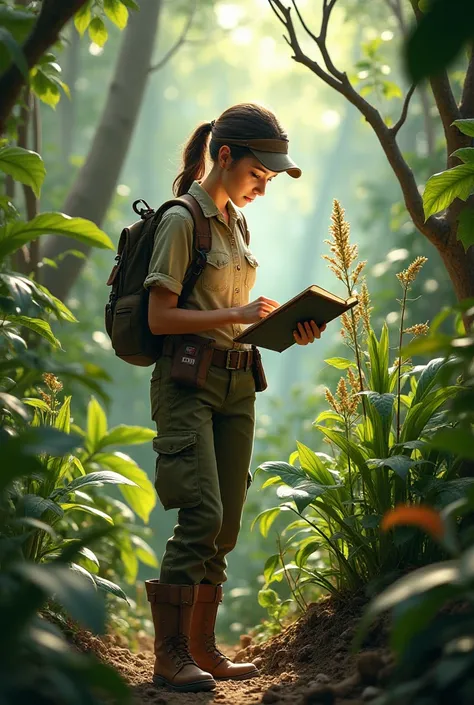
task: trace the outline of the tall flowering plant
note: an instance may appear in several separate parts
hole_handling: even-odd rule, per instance
[[[285,510],[294,519],[284,530],[286,543],[277,555],[269,557],[265,570],[266,587],[283,575],[290,578],[294,595],[310,582],[336,594],[355,589],[388,573],[428,562],[439,554],[439,547],[414,527],[397,526],[389,535],[379,530],[382,517],[393,507],[401,503],[426,504],[441,508],[463,493],[472,478],[458,478],[456,456],[436,449],[430,444],[434,431],[451,424],[446,415],[446,402],[457,394],[459,386],[440,384],[446,358],[436,358],[423,365],[415,365],[404,353],[405,340],[428,334],[428,322],[406,326],[410,289],[427,259],[420,256],[397,276],[402,289],[396,348],[391,353],[389,325],[383,325],[378,338],[371,325],[372,307],[367,282],[363,274],[366,262],[358,260],[358,247],[350,242],[350,227],[340,202],[334,201],[329,243],[330,255],[324,255],[330,269],[344,285],[348,296],[358,295],[359,305],[341,317],[341,337],[350,355],[326,360],[326,364],[345,371],[333,391],[327,387],[325,395],[329,408],[318,415],[313,424],[318,434],[316,451],[298,442],[288,461],[262,462],[259,471],[270,475],[261,488],[276,487],[279,504],[264,511],[254,521],[267,536],[276,518]]]

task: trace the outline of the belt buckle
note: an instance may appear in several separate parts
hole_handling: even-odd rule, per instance
[[[235,370],[239,369],[240,366],[241,354],[243,351],[239,350],[232,350],[232,349],[227,351],[226,362],[226,369],[231,370]],[[237,363],[237,367],[231,365],[231,357],[235,352],[238,356]]]

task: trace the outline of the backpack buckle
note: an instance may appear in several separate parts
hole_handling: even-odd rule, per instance
[[[154,213],[154,211],[144,199],[138,199],[133,203],[132,208],[136,214],[140,216],[143,220],[147,217],[152,213]],[[146,207],[138,207],[141,202]]]

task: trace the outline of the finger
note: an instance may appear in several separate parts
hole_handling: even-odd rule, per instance
[[[310,323],[311,322],[305,321],[304,326],[308,341],[310,343],[314,342],[315,336],[313,332]]]
[[[262,298],[265,302],[269,303],[273,306],[275,307],[279,307],[281,305],[275,300],[271,299],[267,297],[262,296]]]
[[[308,335],[306,330],[302,323],[299,322],[297,325],[298,326],[298,330],[302,344],[307,345],[309,341]]]
[[[320,332],[321,330],[317,325],[314,320],[311,320],[310,323],[312,331],[315,337],[315,338],[319,339],[320,337]]]
[[[319,329],[321,333],[324,332],[327,326],[326,322],[325,324],[324,322],[319,328]]]
[[[293,335],[297,344],[300,345],[306,345],[307,343],[303,341],[301,337],[298,332],[299,331],[294,330],[293,333]]]

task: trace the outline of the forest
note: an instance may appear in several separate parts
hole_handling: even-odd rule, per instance
[[[474,691],[474,4],[469,0],[0,0],[0,705],[186,704],[194,702],[362,705],[473,705]],[[282,353],[260,349],[269,387],[256,397],[256,426],[248,489],[237,544],[228,556],[227,581],[215,628],[219,646],[235,664],[252,661],[260,672],[256,679],[223,681],[209,694],[178,692],[153,685],[154,627],[144,582],[156,579],[177,515],[162,508],[155,488],[156,430],[150,408],[150,367],[129,365],[115,353],[103,318],[121,232],[138,219],[131,205],[141,198],[155,210],[171,197],[184,146],[196,126],[217,119],[230,105],[259,104],[275,112],[289,136],[291,155],[303,172],[298,180],[282,174],[244,211],[258,268],[251,300],[263,296],[283,303],[314,283],[345,299],[356,294],[360,304],[337,319],[310,345],[293,345]]]

